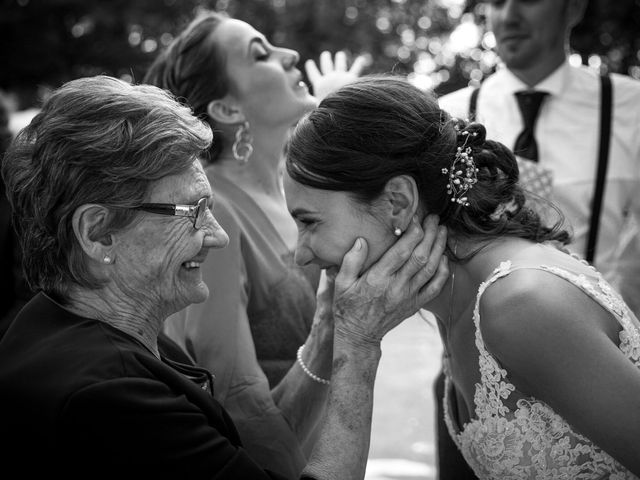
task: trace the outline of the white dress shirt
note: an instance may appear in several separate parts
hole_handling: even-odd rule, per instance
[[[573,67],[567,62],[533,88],[549,92],[541,107],[535,129],[539,155],[539,167],[550,174],[551,182],[551,199],[562,211],[574,234],[574,240],[569,248],[583,256],[586,248],[600,141],[600,79],[597,73],[586,67]],[[624,75],[611,74],[613,89],[613,106],[607,179],[602,207],[595,262],[595,266],[623,295],[637,315],[640,311],[640,237],[636,218],[640,218],[640,82]],[[512,148],[523,124],[514,93],[529,88],[506,68],[501,68],[483,82],[477,99],[476,120],[485,125],[488,138],[499,141]],[[472,86],[442,96],[439,100],[441,107],[455,117],[468,118]]]

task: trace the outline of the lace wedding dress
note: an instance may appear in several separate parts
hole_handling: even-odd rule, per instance
[[[476,384],[474,398],[475,416],[458,431],[453,422],[450,409],[450,383],[448,359],[444,359],[444,369],[446,376],[444,407],[445,421],[452,437],[479,478],[483,480],[558,479],[577,480],[596,479],[625,480],[638,478],[587,438],[574,431],[568,423],[543,402],[523,395],[508,381],[508,373],[486,349],[480,328],[479,302],[483,292],[495,281],[520,268],[536,268],[550,272],[576,285],[614,315],[621,326],[619,349],[640,369],[640,329],[636,320],[622,300],[595,270],[593,277],[573,273],[561,268],[548,266],[514,266],[509,262],[502,262],[488,280],[480,285],[473,314],[475,329],[475,343],[479,352],[480,383]]]

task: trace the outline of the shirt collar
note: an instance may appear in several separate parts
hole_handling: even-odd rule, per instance
[[[570,83],[571,67],[567,59],[556,70],[532,88],[534,90],[538,90],[547,92],[552,96],[560,96]],[[499,69],[499,73],[503,76],[504,84],[503,83],[504,90],[513,93],[523,90],[530,90],[530,88],[510,71],[502,65]]]

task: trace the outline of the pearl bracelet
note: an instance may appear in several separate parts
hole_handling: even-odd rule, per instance
[[[322,378],[312,373],[304,363],[302,357],[302,352],[304,348],[304,344],[299,347],[297,351],[297,361],[300,366],[306,375],[310,377],[313,380],[319,383],[329,385],[330,381]]]

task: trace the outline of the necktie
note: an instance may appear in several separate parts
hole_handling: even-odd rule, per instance
[[[515,94],[522,117],[524,125],[522,132],[517,137],[513,150],[516,155],[534,161],[538,162],[538,150],[534,134],[535,124],[540,107],[544,98],[549,93],[538,91],[520,91]]]

